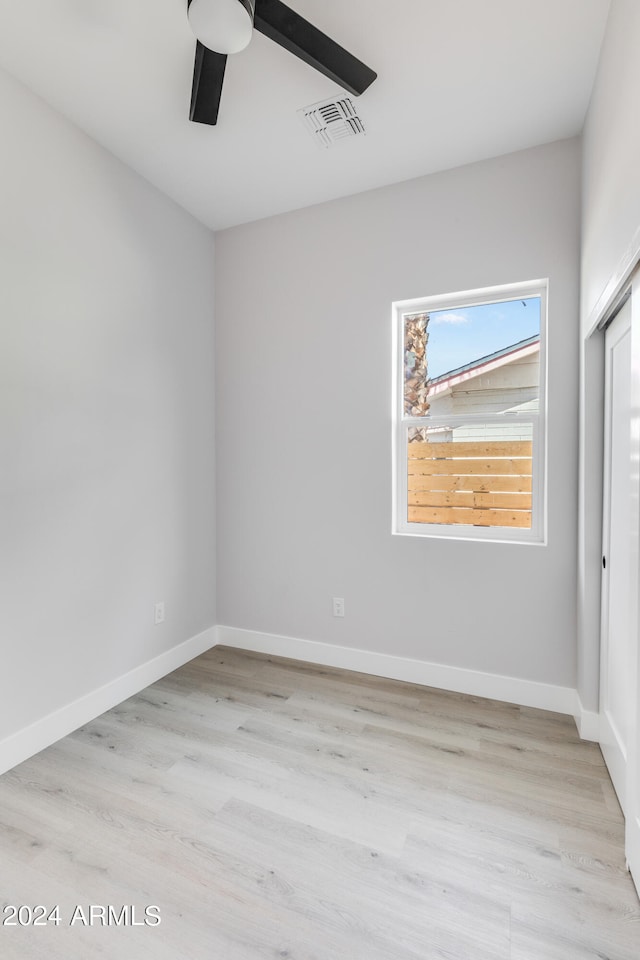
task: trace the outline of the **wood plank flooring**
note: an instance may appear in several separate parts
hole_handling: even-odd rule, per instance
[[[579,741],[573,721],[560,715],[217,647],[0,778],[0,899],[3,905],[60,907],[60,924],[0,926],[0,957],[4,960],[466,960],[636,960],[640,957],[640,906],[624,862],[622,817],[597,746]],[[91,925],[89,907],[133,907],[136,925],[106,923],[97,912]],[[144,925],[145,907],[158,905],[162,923]],[[79,904],[87,921],[69,922]]]

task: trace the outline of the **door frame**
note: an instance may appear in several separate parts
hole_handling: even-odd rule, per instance
[[[631,514],[631,544],[632,608],[630,612],[630,628],[640,640],[640,248],[640,228],[588,317],[581,336],[578,582],[578,632],[576,721],[582,738],[601,742],[599,702],[602,565],[604,418],[604,329],[619,307],[627,288],[632,287],[631,348],[632,358],[631,381],[631,454],[630,475],[632,479]],[[629,797],[625,836],[627,863],[640,896],[640,654],[637,664],[629,664],[637,686],[636,711],[629,740],[627,780]]]

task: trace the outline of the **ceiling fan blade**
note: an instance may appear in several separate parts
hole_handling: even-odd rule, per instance
[[[210,50],[198,41],[196,47],[190,114],[190,121],[211,125],[215,125],[217,120],[226,64],[227,56]]]
[[[256,29],[353,94],[357,96],[364,92],[378,75],[363,63],[279,0],[256,0],[254,23]]]

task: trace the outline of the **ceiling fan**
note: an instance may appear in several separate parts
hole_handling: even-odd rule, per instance
[[[227,56],[240,51],[248,45],[254,28],[356,96],[364,92],[376,78],[376,73],[280,0],[187,0],[189,21],[197,40],[190,112],[190,120],[215,126],[217,120],[226,64]]]

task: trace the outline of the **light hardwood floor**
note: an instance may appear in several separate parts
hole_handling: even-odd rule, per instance
[[[636,960],[640,957],[640,905],[624,865],[622,817],[597,746],[579,740],[572,720],[555,714],[217,647],[0,778],[0,897],[2,904],[60,906],[60,925],[0,927],[0,958],[10,960],[412,960]],[[139,924],[149,904],[161,908],[160,926],[131,926],[69,925],[74,907],[134,905]]]

